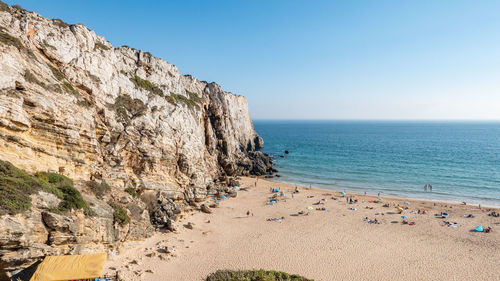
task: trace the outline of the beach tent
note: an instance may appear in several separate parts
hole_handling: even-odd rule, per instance
[[[58,281],[75,280],[97,278],[102,276],[105,262],[107,257],[106,253],[101,253],[97,254],[76,255],[54,256],[47,256],[39,266],[30,280],[31,281]]]

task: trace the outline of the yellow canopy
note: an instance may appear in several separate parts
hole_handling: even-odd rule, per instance
[[[84,279],[97,278],[102,276],[105,261],[107,256],[106,253],[101,253],[97,254],[76,255],[54,256],[47,256],[39,266],[30,280],[31,281],[60,281]]]

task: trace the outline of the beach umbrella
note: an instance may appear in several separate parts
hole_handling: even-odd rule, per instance
[[[477,232],[483,232],[484,230],[482,226],[483,225],[480,225],[476,227],[475,230]]]

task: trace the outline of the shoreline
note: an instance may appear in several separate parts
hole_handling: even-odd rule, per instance
[[[295,187],[262,179],[242,177],[237,197],[222,200],[219,207],[209,214],[198,211],[187,212],[176,224],[177,231],[168,233],[157,232],[151,238],[132,244],[107,262],[108,272],[118,271],[127,280],[203,280],[209,274],[219,269],[241,270],[254,269],[279,270],[317,280],[394,280],[398,279],[415,280],[457,280],[478,279],[491,280],[500,274],[497,262],[500,258],[500,218],[488,216],[488,208],[480,208],[474,206],[422,201],[401,198],[383,197],[383,202],[373,203],[376,195],[347,193],[359,201],[351,205],[334,190],[299,188],[299,193],[291,195]],[[279,198],[277,203],[272,205],[266,204],[274,194],[269,191],[272,186],[285,191],[285,196]],[[478,225],[493,227],[490,233],[471,232]],[[451,215],[446,218],[437,218],[434,213],[447,212]],[[401,214],[397,213],[396,205],[409,207]],[[402,214],[415,224],[403,224]],[[376,220],[382,224],[368,223],[365,219]],[[416,210],[425,210],[427,214],[419,214]],[[466,218],[471,213],[475,218]],[[325,210],[315,210],[324,206]],[[453,222],[450,226],[445,221]]]
[[[468,206],[474,206],[478,207],[479,205],[482,207],[489,208],[500,209],[500,203],[496,204],[492,204],[480,202],[474,200],[468,201],[460,198],[452,199],[441,199],[425,198],[401,195],[396,195],[388,194],[382,191],[380,192],[381,196],[388,197],[396,199],[404,199],[420,201],[426,201],[431,202],[452,204],[463,205],[462,202],[466,202]],[[337,185],[323,185],[321,186],[312,188],[326,190],[324,191],[340,192],[341,189],[345,189],[349,193],[360,195],[365,195],[357,190],[366,190],[367,195],[374,195],[367,192],[369,191],[373,192],[376,188],[360,187],[353,188],[351,187],[344,187]],[[277,177],[269,178],[257,177],[260,179],[264,179],[268,181],[286,185],[302,187],[303,188],[309,188],[305,185],[300,183],[295,183],[291,181],[281,180],[281,177]],[[433,194],[433,192],[426,192],[429,194]],[[354,188],[357,191],[353,191]],[[332,187],[331,189],[327,187]]]

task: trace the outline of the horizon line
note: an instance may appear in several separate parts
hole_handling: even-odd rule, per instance
[[[275,119],[267,118],[252,118],[252,121],[346,121],[351,122],[355,121],[366,122],[490,122],[495,123],[500,122],[500,119],[318,119],[293,119],[279,118]]]

